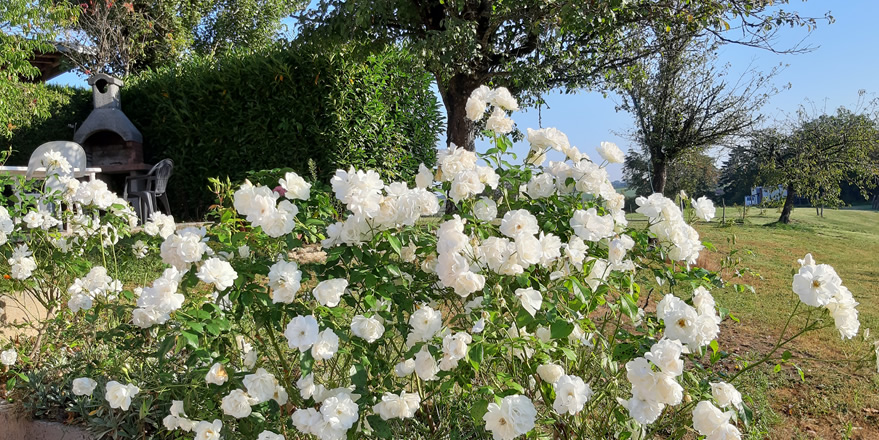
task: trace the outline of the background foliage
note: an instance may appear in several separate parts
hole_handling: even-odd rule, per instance
[[[408,179],[422,161],[431,166],[435,159],[435,144],[442,123],[436,99],[429,89],[430,77],[416,68],[407,52],[392,48],[377,54],[358,57],[351,46],[328,47],[280,45],[260,52],[238,51],[218,57],[196,56],[186,61],[128,77],[123,92],[123,110],[144,135],[145,158],[150,164],[169,156],[174,160],[176,169],[169,192],[175,213],[191,218],[201,216],[213,197],[206,187],[209,176],[242,180],[250,170],[289,167],[301,175],[327,179],[337,168],[364,167],[379,169],[385,178]],[[90,92],[34,86],[34,90],[51,96],[39,111],[23,112],[22,128],[3,141],[15,150],[10,163],[26,163],[31,151],[42,142],[73,137],[68,124],[84,121],[90,108]],[[314,174],[309,168],[308,159],[314,160]]]

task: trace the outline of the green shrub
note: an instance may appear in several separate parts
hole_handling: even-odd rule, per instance
[[[6,82],[0,81],[0,105],[5,108],[4,119],[0,125],[0,146],[5,150],[13,150],[9,163],[26,165],[32,151],[41,144],[49,141],[73,139],[73,124],[82,123],[92,107],[91,93],[83,89],[50,85]]]
[[[381,53],[366,56],[349,46],[323,47],[308,45],[280,44],[269,49],[231,53],[218,58],[194,57],[177,64],[127,78],[122,91],[122,109],[143,134],[145,160],[150,164],[167,157],[175,160],[175,171],[168,189],[175,215],[201,219],[213,197],[208,188],[208,177],[243,179],[249,171],[289,167],[305,177],[315,174],[318,179],[327,181],[337,168],[358,167],[376,169],[386,178],[408,179],[416,173],[419,163],[434,164],[437,136],[442,127],[437,98],[430,90],[430,77],[402,50],[391,48]],[[44,141],[72,138],[72,129],[61,130],[74,121],[83,122],[90,109],[76,91],[59,92],[58,106],[48,109],[54,118],[32,120],[33,129],[17,131],[11,141],[18,153],[10,163],[25,163],[31,151]],[[314,173],[308,168],[309,158],[315,163]]]

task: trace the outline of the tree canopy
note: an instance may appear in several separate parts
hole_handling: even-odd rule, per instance
[[[767,85],[774,72],[765,75],[750,71],[737,80],[729,80],[727,69],[716,65],[716,44],[685,29],[670,32],[658,38],[660,47],[656,54],[637,61],[639,69],[621,79],[619,90],[623,102],[617,108],[631,113],[635,121],[635,129],[632,136],[644,149],[650,162],[652,192],[665,192],[669,165],[684,156],[696,157],[708,148],[725,145],[729,139],[745,134],[751,127],[759,123],[761,116],[756,113],[773,91]]]
[[[628,67],[656,50],[657,35],[679,26],[701,35],[710,35],[719,41],[734,41],[753,46],[771,47],[772,34],[785,25],[814,26],[818,21],[773,6],[787,2],[767,2],[763,0],[681,0],[560,2],[541,0],[346,0],[320,0],[315,7],[299,17],[306,35],[373,41],[379,44],[402,42],[409,45],[435,77],[447,111],[449,141],[472,149],[476,126],[464,117],[465,100],[475,88],[482,84],[506,86],[529,102],[535,102],[543,92],[556,88],[575,89],[600,85],[615,70]]]
[[[876,160],[879,143],[879,129],[875,118],[866,111],[852,111],[842,107],[833,114],[810,115],[802,108],[798,114],[798,121],[787,133],[776,130],[759,131],[752,137],[748,149],[753,159],[762,165],[763,180],[769,184],[784,184],[787,188],[788,196],[779,221],[789,224],[795,196],[804,197],[814,204],[834,206],[840,203],[841,183],[846,182],[861,189],[863,196],[867,196],[867,189],[874,187],[879,176],[879,164]]]

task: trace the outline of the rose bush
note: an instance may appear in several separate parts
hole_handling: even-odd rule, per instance
[[[638,212],[648,219],[645,227],[629,227],[622,196],[612,186],[603,165],[621,160],[617,146],[602,143],[600,163],[581,153],[558,129],[527,130],[532,149],[522,164],[512,164],[509,112],[519,107],[507,90],[481,87],[467,104],[467,116],[478,121],[487,116],[493,146],[482,155],[451,146],[440,153],[436,171],[421,166],[414,182],[385,182],[373,170],[338,170],[330,183],[342,211],[338,218],[324,224],[329,198],[292,172],[275,177],[278,185],[246,182],[235,188],[217,181],[216,222],[208,227],[176,229],[171,218],[157,213],[144,228],[147,235],[132,246],[132,255],[158,254],[167,267],[152,282],[122,289],[105,266],[81,267],[57,295],[69,300],[63,316],[96,328],[55,367],[66,378],[67,408],[107,434],[201,439],[352,438],[426,438],[450,435],[436,428],[454,429],[454,437],[639,438],[678,438],[694,433],[712,438],[739,438],[753,416],[734,384],[742,373],[768,362],[790,362],[785,346],[805,332],[836,326],[845,339],[858,333],[857,303],[831,267],[806,256],[791,286],[800,299],[775,346],[762,358],[730,374],[728,354],[716,343],[722,321],[732,318],[710,293],[724,283],[717,274],[694,265],[705,246],[677,203],[659,194],[637,199]],[[43,283],[44,269],[61,255],[34,257],[23,244],[5,251],[19,290]],[[320,235],[325,258],[293,258],[314,234]],[[709,199],[691,201],[693,216],[709,222],[715,213]],[[40,234],[23,219],[8,230],[31,244]],[[454,213],[440,217],[440,193],[456,204]],[[548,149],[560,152],[566,160],[545,162]],[[109,217],[128,212],[100,202]]]

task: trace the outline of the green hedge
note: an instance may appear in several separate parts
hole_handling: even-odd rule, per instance
[[[55,140],[72,140],[74,131],[73,124],[82,123],[92,107],[91,95],[89,91],[78,88],[4,81],[0,80],[0,105],[6,108],[0,130],[0,145],[5,150],[12,150],[8,164],[26,165],[32,151],[42,143]]]
[[[386,177],[407,179],[414,175],[420,162],[430,165],[435,161],[435,147],[442,124],[438,100],[430,90],[431,78],[403,51],[392,48],[380,54],[359,57],[355,48],[280,45],[257,53],[245,52],[232,53],[218,59],[195,57],[181,63],[127,78],[122,93],[122,109],[143,134],[145,160],[153,162],[169,157],[175,161],[175,173],[170,183],[169,192],[175,215],[198,219],[213,200],[207,188],[207,177],[243,179],[248,171],[289,167],[306,176],[328,179],[337,168],[366,167],[378,170]],[[23,158],[41,141],[28,135],[28,150],[16,134],[13,141]],[[50,120],[45,124],[66,126],[70,121],[65,114],[64,121]],[[54,139],[70,139],[73,134],[59,137],[53,132]],[[309,170],[309,159],[313,160],[314,168]],[[85,120],[86,112],[77,120]]]

